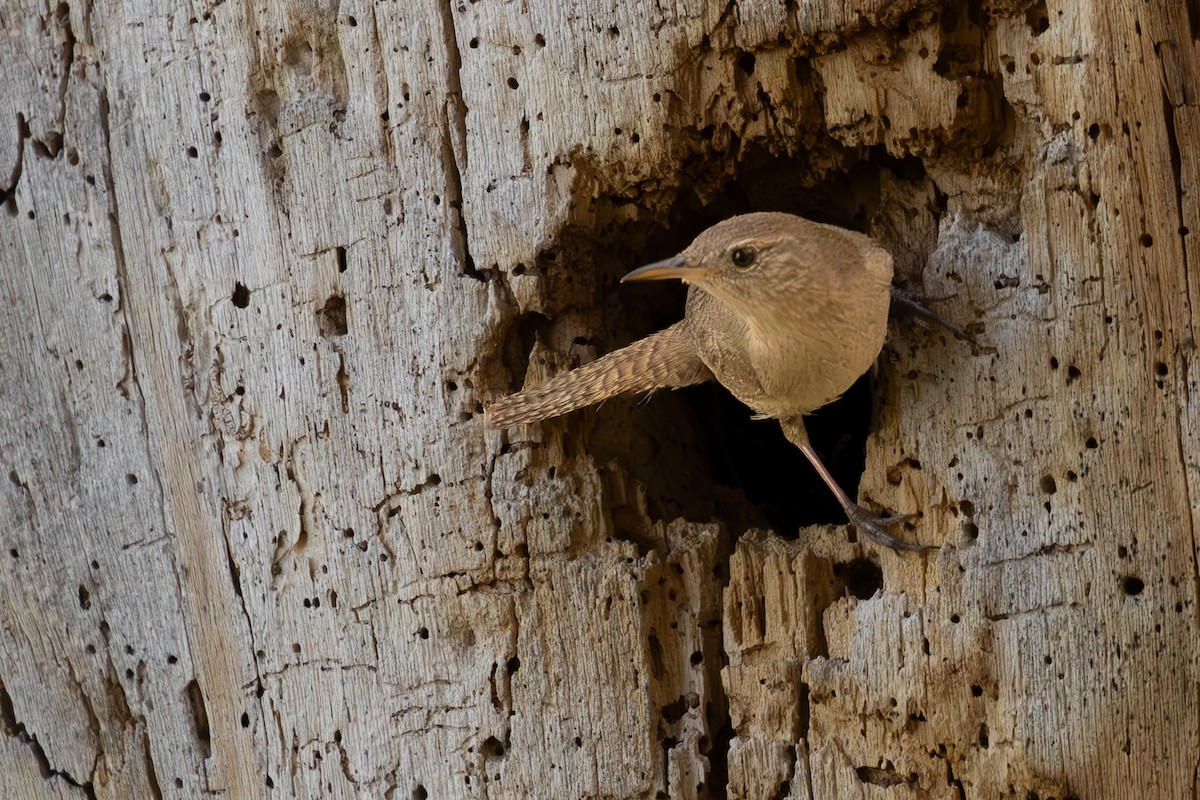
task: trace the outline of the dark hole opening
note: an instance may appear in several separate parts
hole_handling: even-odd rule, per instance
[[[613,458],[647,488],[650,515],[664,520],[679,516],[698,521],[722,519],[734,534],[754,525],[794,538],[803,525],[847,523],[839,504],[798,449],[786,440],[776,420],[753,420],[753,413],[719,384],[712,382],[678,391],[663,390],[646,399],[614,399],[587,413],[588,449],[602,462]],[[565,231],[553,261],[543,264],[553,294],[592,294],[601,298],[590,340],[599,356],[677,322],[683,316],[686,288],[674,282],[620,285],[616,279],[633,268],[680,252],[704,229],[728,217],[753,211],[783,211],[865,232],[880,202],[880,176],[886,170],[894,180],[922,184],[929,181],[920,159],[893,159],[880,150],[847,170],[815,181],[805,157],[783,158],[753,151],[742,158],[738,172],[704,203],[685,190],[657,223],[615,224],[606,229]],[[866,439],[873,422],[876,385],[864,375],[837,401],[808,417],[808,430],[815,449],[844,490],[855,498],[864,466]],[[559,315],[552,309],[536,329],[543,342],[563,351],[570,346],[552,339]],[[903,268],[902,248],[916,249],[922,257],[921,243],[885,242],[896,254],[898,277]],[[580,258],[591,260],[594,271],[565,270]]]
[[[249,305],[250,293],[247,287],[240,282],[236,282],[234,290],[231,296],[231,299],[235,307],[244,309]]]
[[[873,562],[863,557],[849,562],[835,564],[833,568],[834,575],[845,584],[847,590],[858,599],[865,600],[871,598],[883,585],[883,574],[881,568]]]
[[[348,332],[347,304],[345,298],[334,294],[328,298],[324,304],[318,311],[318,326],[322,335],[327,338],[332,337],[345,336]]]
[[[199,749],[204,758],[211,758],[211,739],[209,721],[204,694],[197,681],[193,679],[186,685],[185,692],[192,715],[193,728]]]
[[[1034,4],[1026,11],[1026,21],[1034,37],[1039,36],[1050,28],[1049,14],[1046,1],[1042,0]]]
[[[798,448],[785,438],[777,420],[755,420],[751,411],[717,383],[695,388],[691,402],[702,430],[708,435],[715,479],[723,485],[740,489],[776,532],[793,538],[804,525],[847,522],[841,507]],[[865,442],[871,419],[872,395],[871,381],[864,375],[838,400],[808,417],[806,423],[811,442],[829,470],[846,492],[855,497],[865,462]]]

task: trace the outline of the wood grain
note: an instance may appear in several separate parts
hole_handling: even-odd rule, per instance
[[[989,2],[624,3],[298,4],[41,4],[4,0],[0,19],[0,741],[0,797],[865,797],[1193,797],[1199,745],[1196,526],[1200,471],[1195,351],[1198,99],[1195,26],[1185,3]],[[897,330],[885,350],[859,498],[900,512],[922,508],[920,541],[942,546],[915,559],[848,542],[840,527],[746,531],[728,511],[731,495],[686,389],[670,408],[611,404],[594,417],[506,434],[484,428],[483,402],[656,329],[614,281],[621,271],[667,254],[717,215],[768,207],[801,214],[820,207],[887,243],[905,285],[939,301],[939,314],[977,325],[974,352],[938,332]],[[635,463],[681,480],[674,496],[635,478]],[[666,420],[648,435],[626,436],[639,419]],[[614,440],[641,449],[600,457]]]

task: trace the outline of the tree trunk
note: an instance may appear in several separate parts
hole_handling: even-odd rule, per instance
[[[430,2],[162,5],[136,2],[46,6],[7,0],[0,11],[0,290],[0,797],[333,797],[1170,798],[1194,796],[1199,756],[1196,529],[1200,442],[1195,335],[1198,125],[1195,3],[1026,0],[704,4]],[[664,393],[501,433],[484,428],[483,403],[672,323],[683,311],[678,289],[617,285],[621,272],[677,251],[709,223],[748,210],[785,210],[867,231],[896,253],[897,281],[976,333],[973,345],[898,320],[877,373],[814,424],[814,441],[867,506],[923,514],[899,533],[936,549],[899,555],[856,539],[794,448],[715,386]]]

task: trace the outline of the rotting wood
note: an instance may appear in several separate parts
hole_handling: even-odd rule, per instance
[[[0,777],[0,797],[354,797],[1073,797],[1192,797],[1198,738],[1195,524],[1198,464],[1192,232],[1199,229],[1196,24],[1184,3],[824,1],[661,8],[649,3],[383,3],[363,8],[229,4],[169,10],[147,4],[34,6],[10,0],[0,14],[0,265]],[[935,332],[897,328],[884,354],[859,497],[896,510],[923,508],[921,540],[945,542],[936,554],[912,558],[848,543],[841,528],[766,531],[773,504],[724,485],[748,465],[712,427],[726,413],[702,393],[618,403],[508,439],[483,429],[482,401],[635,339],[680,314],[670,297],[615,289],[621,272],[674,251],[717,217],[770,207],[867,230],[895,251],[898,278],[953,318],[979,325],[973,353]]]

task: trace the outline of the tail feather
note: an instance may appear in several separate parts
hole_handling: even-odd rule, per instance
[[[500,428],[552,418],[627,392],[647,391],[659,388],[677,388],[707,381],[714,377],[698,356],[687,320],[683,321],[576,369],[556,376],[544,384],[502,398],[487,408],[488,426]]]

